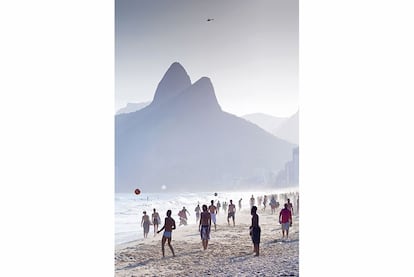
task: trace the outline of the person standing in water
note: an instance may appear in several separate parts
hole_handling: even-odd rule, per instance
[[[156,234],[157,229],[158,231],[158,227],[160,222],[160,218],[158,212],[157,213],[155,207],[153,210],[152,218],[152,222],[154,226],[154,237]]]
[[[171,245],[172,234],[172,230],[176,229],[175,221],[171,216],[171,210],[168,210],[166,214],[168,216],[165,218],[165,222],[164,225],[157,233],[162,232],[160,231],[165,230],[163,234],[162,241],[162,256],[165,257],[165,242],[168,241],[168,245],[174,257],[175,257],[175,255],[173,247]]]
[[[251,236],[254,247],[254,250],[255,256],[259,256],[259,250],[260,238],[261,230],[259,224],[259,217],[257,214],[257,207],[255,206],[251,207],[252,223],[250,227],[250,236]]]
[[[211,221],[211,215],[208,211],[207,209],[207,205],[203,205],[202,207],[203,211],[201,214],[201,216],[199,224],[199,228],[200,234],[202,241],[203,249],[206,250],[208,245],[208,240],[210,239]]]
[[[214,200],[211,200],[211,204],[208,209],[210,213],[212,222],[213,222],[215,227],[215,232],[216,230],[216,219],[217,209],[215,205],[214,204]]]
[[[148,232],[149,234],[150,219],[148,215],[147,216],[146,211],[143,212],[144,215],[142,216],[141,227],[143,227],[144,231],[144,238],[147,238]]]

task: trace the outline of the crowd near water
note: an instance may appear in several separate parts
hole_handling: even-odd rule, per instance
[[[239,192],[232,191],[222,192],[173,193],[168,192],[152,193],[142,193],[138,195],[132,193],[119,193],[115,194],[115,244],[118,245],[137,240],[145,239],[149,236],[154,236],[158,230],[164,226],[167,211],[171,210],[171,217],[175,219],[176,223],[176,228],[181,228],[188,225],[194,225],[199,226],[203,211],[203,206],[205,204],[210,214],[211,228],[215,228],[216,217],[224,217],[229,224],[235,224],[234,217],[234,213],[242,213],[251,214],[253,205],[258,211],[278,215],[287,203],[293,214],[299,214],[299,194],[297,189],[275,191],[261,191]],[[217,210],[211,213],[212,206]]]

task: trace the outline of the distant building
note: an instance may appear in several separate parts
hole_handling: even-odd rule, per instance
[[[284,167],[284,169],[280,170],[276,177],[276,185],[279,186],[284,186],[299,185],[299,147],[297,147],[292,150],[292,160],[287,162]]]

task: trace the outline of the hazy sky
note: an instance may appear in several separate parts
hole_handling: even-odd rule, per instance
[[[193,82],[204,76],[209,77],[213,84],[217,98],[223,110],[238,115],[259,112],[277,116],[289,116],[295,113],[298,109],[298,0],[217,0],[200,1],[192,0],[115,0],[115,106],[116,110],[124,106],[129,102],[143,102],[152,100],[157,86],[169,66],[176,61],[182,64]],[[215,20],[207,22],[208,17]]]

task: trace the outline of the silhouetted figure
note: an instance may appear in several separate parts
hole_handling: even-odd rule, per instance
[[[230,220],[230,216],[232,218],[233,222],[233,226],[235,226],[235,215],[236,207],[233,203],[231,199],[230,202],[230,203],[228,207],[228,218],[227,216],[228,225],[230,225],[229,218]]]
[[[263,210],[265,211],[267,204],[267,199],[268,201],[267,196],[268,195],[264,195],[263,200],[263,207],[264,205]]]
[[[242,207],[242,198],[240,198],[238,202],[239,210],[240,211]]]
[[[254,247],[254,250],[255,256],[259,256],[259,250],[260,238],[261,230],[259,224],[259,217],[257,214],[257,207],[255,206],[251,207],[252,223],[250,227],[250,236],[251,236]]]
[[[217,202],[217,215],[220,211],[221,204],[219,200]]]
[[[166,214],[168,216],[165,218],[165,222],[164,225],[157,233],[162,232],[160,231],[165,230],[163,234],[162,241],[162,253],[163,257],[165,257],[165,253],[164,249],[165,245],[165,242],[168,241],[168,245],[171,250],[172,253],[174,257],[175,255],[172,245],[171,247],[172,230],[176,229],[175,221],[174,220],[171,216],[171,210],[168,210]]]

